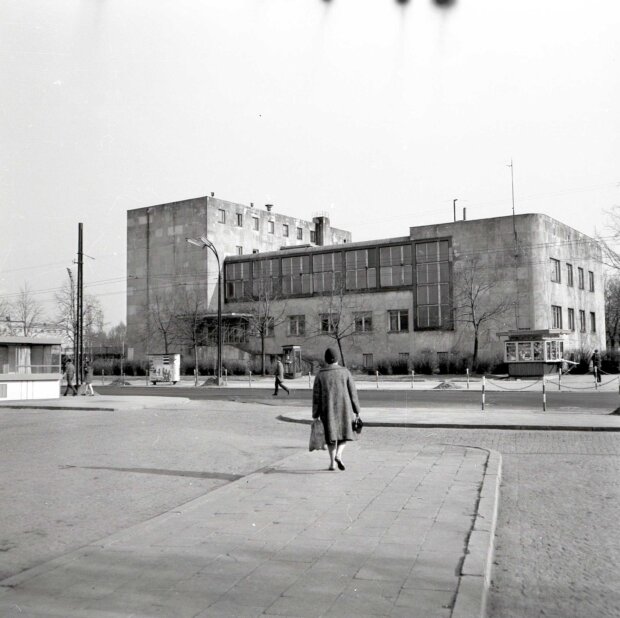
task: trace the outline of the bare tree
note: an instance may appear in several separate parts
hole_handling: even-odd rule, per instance
[[[320,308],[318,329],[314,332],[314,336],[325,336],[335,341],[341,356],[342,364],[346,367],[346,362],[343,350],[343,341],[356,335],[356,319],[355,312],[356,308],[352,296],[346,292],[344,282],[336,281],[333,289],[324,295]]]
[[[606,331],[607,340],[612,348],[616,348],[617,345],[620,345],[620,275],[616,274],[605,281],[605,309]]]
[[[254,284],[253,297],[250,304],[245,318],[250,335],[258,337],[260,341],[261,367],[262,376],[266,374],[266,339],[274,334],[274,328],[286,321],[286,304],[279,292],[275,278],[270,277],[255,279]]]
[[[168,354],[172,345],[177,341],[179,333],[178,334],[177,298],[175,293],[162,293],[156,295],[153,303],[149,308],[149,325],[152,332],[158,334],[163,344],[163,353]]]
[[[29,336],[33,334],[35,324],[42,321],[43,313],[42,305],[36,300],[32,291],[26,282],[21,289],[18,298],[11,305],[11,320],[18,322],[22,325],[24,336]]]
[[[492,324],[500,320],[509,310],[514,309],[515,303],[514,299],[507,297],[501,288],[503,281],[501,274],[496,270],[481,266],[478,257],[464,259],[460,264],[455,263],[454,320],[471,326],[474,338],[473,345],[472,366],[477,367],[480,337],[489,330]]]
[[[178,294],[177,305],[177,311],[175,331],[179,342],[184,345],[193,349],[194,354],[195,374],[195,384],[197,387],[198,381],[198,347],[204,345],[204,327],[205,309],[203,295],[196,290],[184,288],[182,292]]]
[[[59,291],[55,293],[56,313],[56,322],[63,330],[74,348],[77,338],[77,321],[75,291],[70,280],[64,282]],[[83,301],[83,332],[85,349],[91,349],[103,332],[104,316],[100,301],[94,296],[86,294]]]
[[[608,266],[616,270],[620,270],[620,205],[615,205],[609,210],[605,211],[607,219],[606,231],[610,233],[603,236],[597,233],[596,238],[601,248],[603,256],[603,263]]]

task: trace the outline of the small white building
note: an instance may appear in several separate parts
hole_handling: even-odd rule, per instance
[[[62,377],[61,362],[61,338],[31,337],[0,335],[0,401],[22,400],[29,399],[55,399],[60,397],[60,381]]]

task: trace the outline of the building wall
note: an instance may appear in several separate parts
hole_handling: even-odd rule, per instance
[[[228,256],[237,255],[240,249],[244,254],[276,250],[283,246],[311,244],[311,232],[318,235],[325,244],[339,244],[351,241],[350,232],[331,227],[326,217],[318,217],[311,221],[304,220],[261,209],[207,196],[132,210],[127,212],[127,334],[129,357],[140,358],[147,352],[163,352],[162,343],[151,323],[153,316],[147,308],[159,303],[163,305],[183,296],[186,291],[205,300],[205,311],[213,312],[217,311],[217,269],[215,257],[210,250],[202,250],[187,243],[186,238],[198,238],[203,235],[214,243],[222,261]],[[289,226],[289,236],[284,235],[285,225]],[[258,220],[258,230],[254,229],[254,219]],[[237,214],[243,218],[238,226]],[[298,227],[301,231],[301,239],[297,235]],[[269,229],[273,221],[273,234]]]
[[[368,292],[353,292],[345,294],[343,315],[346,324],[355,311],[372,312],[373,328],[372,333],[360,333],[344,339],[344,353],[348,364],[362,366],[365,354],[373,354],[375,361],[385,358],[397,359],[400,354],[449,353],[466,356],[473,351],[473,333],[470,324],[459,318],[458,305],[467,271],[472,274],[475,285],[490,286],[486,300],[477,307],[478,312],[487,310],[501,299],[507,301],[504,311],[484,326],[480,339],[480,355],[501,355],[503,346],[498,333],[516,329],[544,330],[552,328],[552,305],[562,306],[565,329],[568,307],[574,308],[577,322],[579,308],[587,314],[587,333],[573,332],[567,333],[565,351],[604,348],[604,303],[600,249],[592,239],[544,215],[530,214],[410,228],[408,237],[350,244],[346,250],[392,243],[425,241],[446,239],[450,241],[451,298],[456,317],[452,328],[424,330],[415,328],[415,271],[412,286],[395,291],[379,289]],[[335,342],[319,332],[319,315],[328,311],[330,295],[307,295],[283,299],[274,304],[274,315],[306,315],[306,334],[302,337],[289,335],[287,320],[276,326],[274,336],[267,339],[267,354],[279,353],[283,345],[302,345],[306,356],[320,358],[326,346]],[[409,309],[409,331],[405,333],[389,333],[388,314],[390,309]],[[551,282],[551,256],[560,260],[563,276],[566,270],[566,262],[573,263],[574,287],[567,287],[565,277],[559,283]],[[319,248],[265,254],[260,259],[299,254],[317,254]],[[250,306],[247,302],[227,302],[227,310],[242,312]],[[584,268],[585,290],[578,290],[578,267]],[[596,333],[590,332],[589,312],[596,314]],[[588,271],[594,274],[595,292],[588,291]],[[259,344],[255,339],[246,347],[256,352]],[[248,259],[232,257],[228,260],[230,264]]]

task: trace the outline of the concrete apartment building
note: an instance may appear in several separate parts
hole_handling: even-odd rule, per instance
[[[212,252],[187,244],[186,238],[205,236],[216,246],[221,262],[228,256],[275,251],[285,246],[302,245],[309,247],[340,244],[350,242],[351,236],[349,232],[331,227],[328,216],[318,216],[308,221],[276,213],[270,205],[262,208],[240,204],[216,198],[212,195],[131,210],[127,214],[127,342],[128,358],[142,358],[148,353],[160,353],[164,351],[162,337],[154,321],[166,319],[166,309],[178,304],[179,299],[188,295],[195,300],[200,299],[200,305],[205,311],[205,321],[212,323],[217,309],[217,264]]]
[[[326,332],[334,328],[334,315],[340,328],[351,334],[341,341],[347,365],[371,368],[384,359],[404,363],[423,353],[438,357],[472,354],[473,334],[467,302],[474,298],[474,313],[494,313],[479,331],[480,356],[506,354],[506,360],[529,366],[534,362],[570,358],[570,354],[604,348],[605,334],[603,280],[600,249],[595,240],[543,214],[521,215],[412,227],[406,236],[334,246],[293,247],[249,256],[230,256],[225,261],[226,311],[240,315],[251,311],[263,294],[272,295],[271,309],[276,320],[266,344],[267,354],[279,354],[284,345],[300,345],[306,358],[320,358],[327,345],[336,345]],[[239,349],[257,353],[257,339],[247,332],[236,335]]]

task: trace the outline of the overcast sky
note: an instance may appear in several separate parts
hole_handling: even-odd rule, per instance
[[[351,230],[355,240],[407,235],[409,226],[452,220],[452,200],[467,208],[469,219],[511,214],[510,159],[514,160],[516,211],[546,213],[584,232],[604,229],[604,209],[620,203],[620,2],[614,0],[458,0],[449,8],[438,8],[433,0],[331,0],[2,0],[0,8],[0,293],[11,299],[26,281],[52,314],[51,292],[62,284],[76,255],[78,221],[84,226],[85,277],[87,292],[100,296],[109,326],[125,319],[126,210],[208,194],[247,204],[273,203],[276,211],[304,218],[328,210],[334,225]]]

